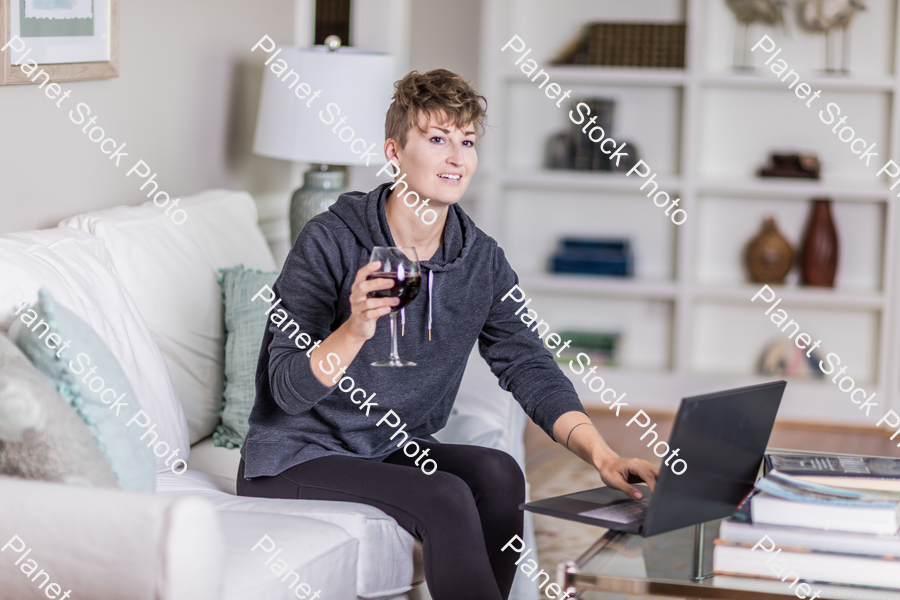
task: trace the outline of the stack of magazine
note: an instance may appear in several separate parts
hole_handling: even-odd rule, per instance
[[[766,455],[766,474],[742,503],[733,517],[722,523],[713,553],[713,569],[716,574],[759,577],[784,580],[786,587],[797,578],[806,582],[900,589],[900,459],[789,454]]]

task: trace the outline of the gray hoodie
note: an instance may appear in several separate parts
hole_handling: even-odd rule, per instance
[[[380,317],[374,337],[366,342],[344,374],[370,399],[365,409],[359,393],[352,402],[351,394],[320,383],[311,370],[308,348],[301,350],[293,339],[293,325],[284,332],[268,320],[257,367],[255,403],[249,418],[249,431],[242,449],[246,477],[274,476],[293,466],[322,456],[339,455],[381,460],[399,448],[390,422],[375,425],[390,409],[401,418],[411,439],[427,439],[446,425],[473,345],[478,340],[480,351],[503,389],[510,391],[534,422],[552,437],[552,425],[565,411],[585,412],[572,385],[537,335],[514,314],[519,306],[510,299],[500,300],[519,280],[495,240],[480,230],[457,204],[449,209],[442,244],[431,260],[421,262],[422,284],[419,294],[405,309],[405,334],[398,341],[400,358],[415,361],[418,366],[401,368],[371,367],[369,363],[387,358],[390,351],[389,317]],[[383,184],[367,194],[360,192],[344,193],[328,211],[311,219],[300,233],[273,288],[283,310],[314,340],[323,340],[350,317],[349,293],[357,272],[368,262],[373,246],[395,246],[384,211],[389,184]]]

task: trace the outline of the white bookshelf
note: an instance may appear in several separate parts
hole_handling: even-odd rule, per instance
[[[668,85],[679,86],[684,84],[686,77],[684,70],[678,69],[653,69],[651,73],[649,69],[596,67],[582,66],[557,66],[543,65],[543,69],[551,74],[551,81],[569,85],[636,85],[653,86]],[[522,83],[524,74],[519,71],[506,71],[503,75],[504,82],[515,84]]]
[[[504,186],[508,188],[535,189],[555,189],[567,191],[592,191],[603,190],[610,193],[620,192],[633,194],[635,189],[640,187],[641,183],[637,175],[628,176],[620,173],[612,173],[581,171],[548,170],[532,171],[524,169],[506,170],[499,175]],[[660,189],[675,191],[680,190],[681,184],[679,178],[668,175],[656,178],[655,182],[660,184]]]
[[[790,36],[760,25],[751,27],[750,40],[767,33],[783,48],[781,55],[826,101],[809,109],[770,72],[736,73],[731,68],[735,19],[722,0],[636,0],[626,3],[609,0],[483,0],[480,89],[489,101],[489,130],[481,147],[475,220],[500,241],[537,313],[554,329],[616,330],[624,334],[619,366],[599,371],[617,391],[627,392],[633,408],[674,411],[681,396],[768,380],[754,371],[766,343],[786,338],[750,299],[761,286],[747,282],[740,253],[768,213],[775,215],[779,228],[797,251],[813,197],[830,197],[840,243],[840,260],[835,289],[799,287],[796,268],[777,292],[785,310],[822,343],[823,355],[835,351],[867,392],[876,391],[882,410],[900,407],[900,339],[895,255],[898,218],[893,193],[875,173],[890,156],[900,163],[900,87],[897,0],[873,3],[853,21],[851,76],[824,75],[824,37],[798,29],[793,9],[785,9]],[[659,189],[679,197],[690,218],[677,227],[638,190],[643,181],[623,174],[548,170],[542,168],[546,139],[567,127],[570,99],[605,96],[616,100],[614,139],[634,141],[642,157],[658,174]],[[550,66],[551,59],[590,21],[687,22],[685,70]],[[550,275],[546,263],[562,235],[614,236],[631,238],[635,259],[634,279]],[[824,381],[790,380],[780,416],[782,420],[873,426],[878,418],[865,417],[827,377]],[[776,150],[815,151],[822,161],[822,181],[755,178],[755,170]],[[817,117],[828,101],[837,102],[860,137],[878,144],[878,166],[865,167]],[[517,56],[499,49],[516,34],[533,50],[529,55],[573,96],[559,109],[513,64]],[[572,378],[586,405],[604,406],[576,377]]]

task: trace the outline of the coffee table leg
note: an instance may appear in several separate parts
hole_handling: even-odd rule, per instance
[[[557,571],[557,584],[561,587],[562,591],[567,593],[573,597],[577,597],[578,591],[575,581],[576,576],[579,571],[577,564],[572,560],[559,563]]]
[[[692,581],[701,581],[709,578],[713,576],[712,574],[704,574],[705,531],[705,523],[701,523],[694,526],[694,539],[693,572]]]
[[[581,592],[589,590],[578,588],[578,577],[584,565],[594,558],[598,553],[612,544],[620,541],[629,535],[624,533],[608,530],[605,534],[577,559],[559,563],[557,570],[557,582],[564,592],[568,592],[570,596],[575,597]]]

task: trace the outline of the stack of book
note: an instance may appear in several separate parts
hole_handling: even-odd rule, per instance
[[[563,238],[556,253],[550,258],[550,271],[556,273],[600,275],[624,277],[631,277],[633,272],[633,259],[629,240],[614,238]]]
[[[765,456],[767,473],[741,505],[733,518],[722,523],[713,554],[713,570],[718,574],[783,579],[786,587],[797,578],[806,582],[900,589],[900,459],[811,455],[774,454]]]
[[[567,364],[571,360],[576,360],[579,353],[585,353],[590,357],[592,365],[607,366],[613,367],[617,365],[620,334],[616,332],[601,332],[565,330],[558,333],[562,340],[568,340],[570,343],[569,347],[558,351],[554,356],[556,361],[561,364]]]

